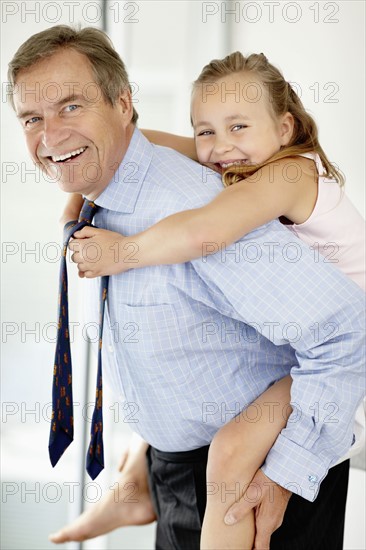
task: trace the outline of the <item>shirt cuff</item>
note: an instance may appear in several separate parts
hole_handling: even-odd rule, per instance
[[[270,479],[286,489],[304,498],[309,501],[314,501],[318,493],[322,481],[328,473],[329,465],[325,466],[321,461],[319,457],[280,434],[277,439],[274,445],[267,455],[266,460],[261,469]]]

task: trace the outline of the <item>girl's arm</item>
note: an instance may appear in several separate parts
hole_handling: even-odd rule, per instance
[[[75,193],[71,193],[68,198],[60,219],[60,224],[61,222],[62,227],[68,222],[73,220],[77,220],[83,203],[83,198],[81,194]]]
[[[186,156],[193,160],[198,161],[194,139],[192,138],[174,135],[169,133],[152,130],[144,130],[140,130],[150,142],[156,145],[160,145],[162,146],[169,147]]]
[[[76,238],[72,246],[75,251],[74,260],[78,265],[80,276],[92,277],[120,273],[130,269],[163,264],[183,263],[217,251],[222,247],[226,247],[254,229],[283,215],[296,224],[303,223],[311,214],[317,198],[317,179],[314,175],[314,164],[312,160],[301,157],[283,159],[263,167],[252,176],[225,189],[212,201],[203,207],[184,211],[169,216],[146,230],[131,237],[125,237],[116,233],[103,230],[85,228],[75,234]],[[83,258],[83,248],[88,245],[89,238],[104,252],[98,261],[91,262]]]
[[[317,183],[314,173],[312,160],[300,157],[286,158],[265,166],[252,176],[223,190],[213,201],[203,207],[179,212],[160,221],[145,231],[133,236],[133,241],[136,247],[135,262],[129,265],[121,266],[122,270],[152,265],[182,263],[210,253],[217,252],[218,248],[212,246],[205,248],[204,243],[216,243],[218,247],[226,247],[254,229],[280,216],[284,216],[295,223],[302,223],[310,216],[315,204],[317,195]]]

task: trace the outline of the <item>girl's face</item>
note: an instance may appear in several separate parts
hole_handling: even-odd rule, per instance
[[[203,83],[194,92],[192,98],[191,113],[198,158],[201,163],[213,163],[220,172],[224,171],[229,165],[244,164],[256,165],[263,162],[279,151],[282,145],[287,145],[290,140],[293,129],[293,118],[291,114],[287,113],[276,120],[272,114],[266,90],[259,80],[249,74],[235,73],[217,81]]]

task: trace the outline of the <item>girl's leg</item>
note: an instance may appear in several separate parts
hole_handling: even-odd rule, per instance
[[[256,472],[264,462],[265,458],[280,432],[285,426],[292,409],[289,405],[290,397],[291,377],[287,376],[274,384],[259,397],[253,404],[248,407],[217,432],[211,444],[208,458],[207,473],[207,505],[202,529],[201,546],[202,550],[219,549],[251,550],[253,546],[255,530],[254,513],[245,520],[233,526],[224,525],[224,516],[229,507],[242,496]]]

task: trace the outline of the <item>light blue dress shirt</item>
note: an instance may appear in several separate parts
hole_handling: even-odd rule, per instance
[[[182,264],[157,266],[133,270],[110,277],[107,316],[103,344],[104,373],[120,399],[129,407],[131,427],[153,446],[163,451],[185,451],[209,444],[217,430],[252,402],[275,381],[290,373],[293,379],[291,394],[294,411],[267,457],[263,469],[269,478],[310,500],[316,497],[320,484],[329,469],[351,447],[354,413],[365,392],[364,295],[357,285],[331,265],[314,260],[312,251],[276,220],[255,230],[222,252]],[[167,148],[152,146],[136,128],[126,156],[111,182],[95,202],[101,207],[95,218],[95,225],[131,236],[170,214],[206,204],[222,189],[220,176]],[[135,252],[131,244],[131,260]]]

